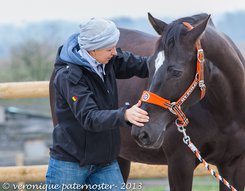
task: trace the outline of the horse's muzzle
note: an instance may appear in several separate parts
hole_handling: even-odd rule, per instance
[[[142,128],[136,127],[133,126],[133,128],[131,132],[132,137],[134,138],[137,144],[141,147],[148,147],[151,143],[151,139],[149,133],[147,133],[147,131],[140,129]]]
[[[141,132],[140,132],[137,139],[139,143],[143,146],[145,145],[149,145],[150,141],[150,138],[148,133],[144,131],[143,131]]]

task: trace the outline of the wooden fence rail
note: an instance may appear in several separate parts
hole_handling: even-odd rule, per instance
[[[48,88],[49,82],[47,81],[37,81],[35,82],[18,82],[4,83],[0,83],[0,99],[5,99],[24,98],[37,98],[48,97],[49,93]]]
[[[0,183],[23,182],[45,182],[45,176],[47,169],[47,165],[39,165],[35,166],[20,166],[4,167],[0,167]],[[168,170],[166,165],[150,165],[138,163],[132,163],[131,167],[130,176],[131,179],[153,178],[160,178],[167,177],[167,172]],[[196,176],[208,176],[209,172],[201,165],[199,165],[195,171],[194,174]],[[214,169],[217,169],[213,166],[210,166]]]

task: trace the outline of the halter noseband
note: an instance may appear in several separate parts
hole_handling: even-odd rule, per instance
[[[187,99],[189,97],[196,87],[198,85],[201,91],[200,98],[201,99],[205,96],[206,88],[204,81],[204,53],[202,48],[201,45],[200,39],[196,42],[197,56],[197,68],[195,78],[189,87],[186,91],[176,102],[172,102],[157,95],[151,92],[147,91],[143,91],[143,93],[141,97],[141,101],[152,104],[160,106],[166,109],[168,109],[174,114],[178,116],[176,120],[176,125],[179,126],[184,126],[184,127],[188,125],[189,121],[185,114],[184,113],[181,108],[181,106]],[[189,30],[193,30],[193,26],[186,22],[183,22],[183,26],[184,24]]]

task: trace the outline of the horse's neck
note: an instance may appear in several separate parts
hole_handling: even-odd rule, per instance
[[[208,109],[214,113],[216,113],[222,115],[227,114],[225,113],[230,113],[233,108],[232,101],[233,100],[231,84],[222,71],[210,61],[206,59],[205,66],[205,82],[207,87],[207,91],[205,97],[205,104],[209,107]]]
[[[245,65],[245,61],[240,52],[233,42],[227,37],[220,33],[218,33],[215,29],[209,28],[211,29],[207,31],[207,35],[204,36],[204,41],[202,42],[204,50],[205,50],[205,56],[211,61],[225,74],[226,74],[229,79],[234,81],[235,82],[240,82],[244,83]],[[230,75],[232,74],[237,74],[235,75]]]
[[[245,114],[245,71],[245,67],[244,59],[238,50],[233,43],[229,40],[217,33],[213,31],[209,31],[206,37],[208,37],[203,42],[203,47],[205,51],[205,57],[210,61],[209,66],[209,74],[208,81],[209,79],[208,92],[208,96],[210,96],[206,99],[211,101],[209,102],[223,113],[230,112],[236,113],[237,112],[243,113],[243,117]]]

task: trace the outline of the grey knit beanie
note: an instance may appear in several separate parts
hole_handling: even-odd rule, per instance
[[[78,36],[78,43],[81,49],[84,49],[88,51],[106,48],[110,48],[116,45],[119,39],[120,33],[116,26],[112,21],[98,18],[92,18],[87,21],[80,24],[80,33]]]

